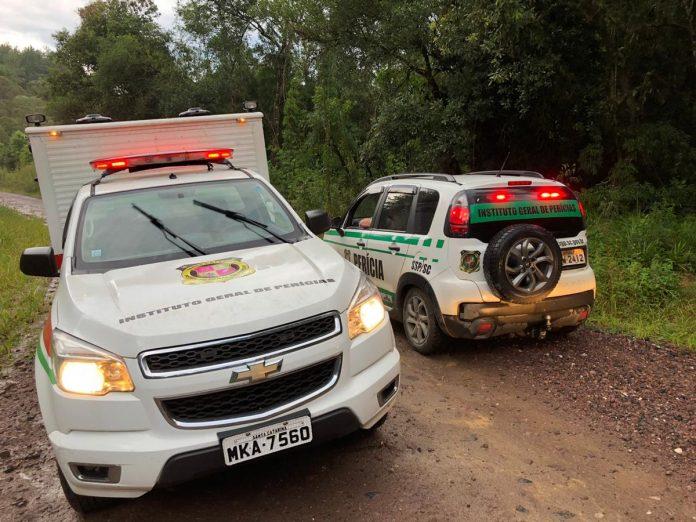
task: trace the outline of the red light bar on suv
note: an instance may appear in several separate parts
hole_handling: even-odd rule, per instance
[[[191,151],[169,152],[101,159],[91,161],[90,164],[94,169],[114,172],[127,169],[153,167],[160,165],[193,163],[197,162],[204,163],[221,163],[232,157],[233,149],[226,148],[222,149],[211,149]]]

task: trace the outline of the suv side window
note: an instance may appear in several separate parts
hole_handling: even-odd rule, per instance
[[[414,218],[413,231],[414,234],[424,235],[428,233],[436,210],[439,199],[439,194],[437,191],[428,189],[421,189],[418,194],[417,199]]]
[[[376,208],[382,193],[381,191],[366,194],[359,199],[350,210],[347,217],[345,225],[346,228],[364,228],[362,229],[372,228]]]
[[[414,189],[410,188],[392,188],[387,195],[381,207],[377,229],[384,230],[406,232],[408,226],[411,209],[414,198]]]

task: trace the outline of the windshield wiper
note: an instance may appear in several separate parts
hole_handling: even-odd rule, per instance
[[[221,214],[230,219],[253,225],[262,229],[267,233],[284,243],[291,243],[291,242],[269,229],[268,225],[265,224],[252,219],[238,212],[228,210],[196,200],[193,200],[193,204],[201,207]],[[270,242],[271,242],[269,238],[263,238]]]
[[[165,238],[174,245],[188,254],[189,256],[194,257],[196,252],[201,255],[207,255],[207,252],[193,243],[187,240],[164,225],[161,220],[144,210],[135,204],[132,204],[132,207],[142,214],[157,228],[162,231]],[[169,236],[178,239],[193,249],[195,252],[192,252],[172,240]]]

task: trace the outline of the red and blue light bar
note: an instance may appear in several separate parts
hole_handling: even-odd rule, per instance
[[[209,149],[190,151],[166,152],[140,155],[126,156],[93,160],[89,163],[94,169],[112,172],[128,169],[171,164],[181,164],[197,162],[221,163],[232,157],[233,149],[227,148],[218,148],[214,149]]]

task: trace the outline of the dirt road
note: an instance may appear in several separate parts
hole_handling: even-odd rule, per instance
[[[475,344],[454,343],[444,352],[428,359],[409,350],[397,325],[398,346],[403,356],[402,393],[386,424],[373,436],[359,434],[314,448],[302,449],[243,465],[213,477],[172,489],[155,491],[138,500],[120,503],[91,517],[95,520],[200,520],[223,519],[254,520],[359,520],[696,520],[696,355],[668,347],[585,329],[566,338],[545,341],[507,340]],[[32,359],[36,336],[27,338],[14,352],[15,364],[3,371],[0,381],[0,520],[77,520],[63,498],[34,395]]]
[[[694,356],[676,351],[584,329],[567,339],[544,342],[504,341],[474,345],[453,345],[449,351],[428,359],[411,352],[398,332],[398,344],[403,357],[403,392],[387,423],[373,437],[360,434],[314,448],[304,449],[245,465],[218,476],[168,490],[156,491],[136,501],[121,503],[94,516],[94,520],[198,520],[230,518],[242,520],[378,519],[559,520],[696,520],[696,442],[694,420]],[[76,518],[62,498],[33,394],[29,348],[15,354],[19,362],[5,375],[0,392],[0,431],[4,472],[0,476],[0,519],[30,519],[72,520]],[[650,425],[634,415],[636,406],[655,419]],[[655,364],[631,367],[623,358],[644,359]],[[640,393],[641,401],[624,398],[624,394]],[[609,357],[620,363],[602,369]],[[671,448],[680,437],[681,455]],[[623,405],[607,408],[611,400],[619,400]],[[660,399],[662,388],[669,393]]]
[[[29,215],[39,217],[43,217],[43,207],[41,199],[23,195],[10,193],[0,192],[0,205],[15,209],[20,212]]]

